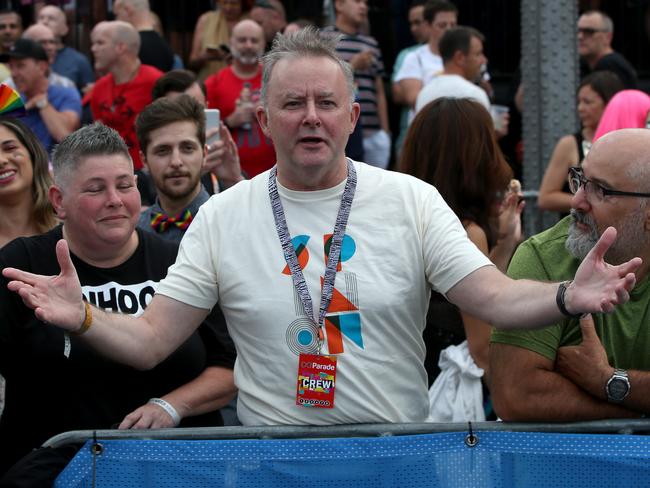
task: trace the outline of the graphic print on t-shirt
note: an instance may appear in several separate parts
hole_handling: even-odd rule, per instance
[[[82,292],[84,299],[89,303],[97,307],[106,311],[117,312],[138,316],[142,314],[152,299],[158,284],[156,281],[148,280],[140,283],[125,285],[113,281],[96,286],[88,285],[82,286]]]
[[[344,352],[344,337],[363,350],[364,348],[361,326],[356,274],[343,270],[343,264],[354,256],[356,249],[356,243],[347,233],[343,238],[339,262],[337,266],[337,281],[340,285],[342,276],[345,284],[345,290],[334,288],[332,298],[325,317],[325,335],[327,342],[327,354],[339,354]],[[318,332],[311,320],[303,316],[293,321],[287,329],[286,336],[287,345],[293,353],[297,355],[301,353],[314,354],[318,352]],[[293,237],[292,242],[302,271],[308,266],[310,257],[306,246],[311,236],[303,235]],[[326,263],[333,234],[325,234],[323,238],[323,258]],[[294,290],[295,309],[298,313],[302,313],[303,308],[298,295]],[[289,267],[285,265],[282,274],[290,275]],[[321,289],[325,278],[321,275]]]

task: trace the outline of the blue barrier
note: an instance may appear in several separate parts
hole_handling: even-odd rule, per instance
[[[531,432],[477,431],[477,444],[470,448],[466,432],[456,432],[365,438],[203,440],[100,440],[102,454],[92,454],[93,441],[88,441],[57,479],[55,486],[69,488],[91,486],[147,487],[277,487],[288,488],[309,486],[369,488],[386,487],[504,487],[650,487],[650,436],[599,434],[566,434]]]

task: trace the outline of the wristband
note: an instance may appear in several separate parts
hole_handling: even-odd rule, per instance
[[[92,324],[92,320],[93,320],[91,307],[88,303],[84,301],[85,313],[84,320],[79,329],[75,331],[69,332],[73,335],[81,335],[88,331]]]
[[[181,420],[180,416],[176,410],[171,404],[164,400],[160,398],[151,398],[148,403],[157,405],[163,409],[172,419],[174,423],[174,426],[178,426]]]
[[[566,291],[568,287],[573,281],[565,281],[560,284],[557,291],[556,298],[556,303],[558,308],[562,314],[570,318],[578,319],[582,318],[588,314],[582,313],[573,314],[568,311],[566,307],[565,296]]]

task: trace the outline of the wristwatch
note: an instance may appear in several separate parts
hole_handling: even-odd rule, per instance
[[[48,99],[44,97],[36,102],[35,104],[36,108],[40,110],[48,106]]]
[[[629,395],[631,387],[627,371],[619,369],[615,369],[613,374],[607,382],[605,388],[608,401],[612,403],[620,403]]]

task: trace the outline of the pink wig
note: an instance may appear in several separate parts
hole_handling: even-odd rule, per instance
[[[627,128],[645,128],[650,108],[650,96],[643,92],[638,90],[624,90],[619,92],[611,98],[604,111],[599,123],[593,140],[594,142],[606,133],[617,130]]]

